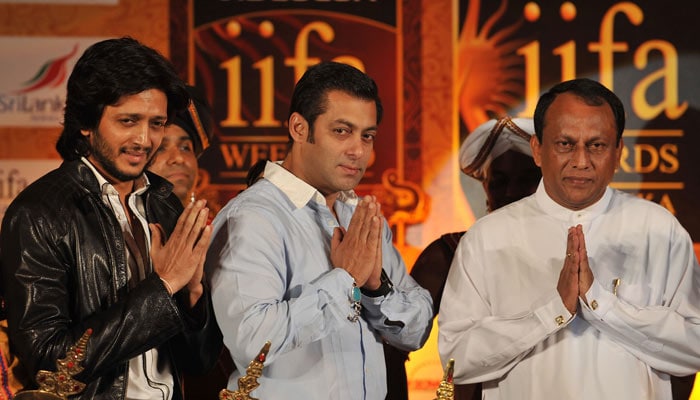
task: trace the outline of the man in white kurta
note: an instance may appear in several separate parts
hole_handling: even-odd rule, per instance
[[[439,349],[442,360],[455,359],[454,383],[484,382],[484,399],[671,399],[669,375],[689,375],[700,369],[700,271],[689,234],[667,210],[656,204],[607,187],[614,170],[622,144],[609,130],[613,116],[608,105],[591,105],[568,86],[563,87],[540,122],[538,137],[533,139],[533,156],[543,172],[543,179],[535,194],[480,218],[461,239],[448,277],[439,314]],[[583,97],[590,82],[577,82],[585,87]]]

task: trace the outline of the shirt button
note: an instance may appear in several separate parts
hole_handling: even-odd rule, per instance
[[[561,325],[564,323],[564,317],[560,315],[555,318],[555,321],[559,327]]]
[[[593,300],[591,303],[591,308],[594,310],[596,310],[598,306],[598,304],[596,300]]]

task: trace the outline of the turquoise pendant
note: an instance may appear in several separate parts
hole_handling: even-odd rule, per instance
[[[355,286],[352,289],[352,300],[355,302],[360,302],[361,300],[361,292],[359,287]]]

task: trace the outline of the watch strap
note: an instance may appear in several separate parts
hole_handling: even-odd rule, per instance
[[[384,270],[382,269],[380,280],[380,286],[376,290],[372,290],[364,288],[361,288],[361,292],[366,296],[371,297],[380,297],[385,296],[393,290],[393,284]]]

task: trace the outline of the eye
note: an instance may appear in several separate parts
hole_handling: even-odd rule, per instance
[[[567,140],[557,140],[559,141],[555,141],[555,146],[557,151],[562,152],[568,152],[572,150],[574,146],[573,143]]]
[[[122,125],[129,126],[133,126],[136,122],[137,121],[133,118],[129,117],[123,117],[125,118],[120,118],[119,121]]]
[[[339,135],[349,135],[351,132],[351,130],[345,127],[339,127],[333,129],[333,132]]]
[[[374,142],[376,139],[376,132],[365,132],[367,133],[363,133],[362,136],[363,141],[367,142],[368,143],[374,143]]]
[[[151,126],[157,129],[166,127],[165,126],[165,121],[163,120],[156,120],[151,122]]]
[[[193,152],[193,145],[190,143],[184,143],[179,147],[180,151],[185,152]]]
[[[588,148],[591,153],[598,154],[604,152],[607,148],[607,144],[602,142],[595,142],[588,145]]]

